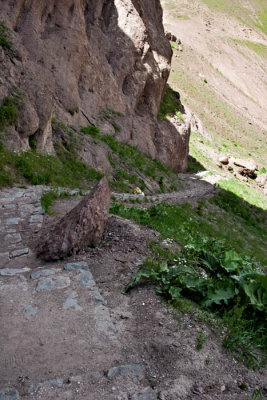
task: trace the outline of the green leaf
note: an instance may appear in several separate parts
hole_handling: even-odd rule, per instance
[[[234,271],[238,272],[239,268],[242,264],[242,258],[237,255],[237,253],[232,250],[228,250],[230,251],[225,252],[225,257],[222,263],[223,268],[228,272],[234,272]]]
[[[155,280],[157,277],[157,273],[150,268],[149,267],[145,268],[141,267],[132,277],[126,287],[122,290],[122,294],[125,294],[132,288],[141,280]]]
[[[229,300],[235,297],[236,293],[234,285],[231,281],[228,281],[224,280],[226,281],[221,281],[216,283],[213,287],[209,287],[208,289],[207,296],[206,300],[204,301],[204,305],[210,307],[214,303],[218,305],[221,304],[222,300],[225,304],[228,304]]]
[[[214,272],[219,269],[221,267],[219,262],[215,256],[211,253],[206,251],[202,251],[201,254],[200,258],[200,262],[204,265],[210,270]]]
[[[171,286],[169,289],[169,293],[172,299],[173,300],[177,300],[181,298],[181,294],[182,288],[177,286]]]
[[[240,285],[248,298],[250,304],[256,307],[260,311],[264,311],[267,306],[267,275],[262,274],[258,273],[247,273],[249,274],[244,274],[240,276],[232,276],[232,278],[239,282]]]

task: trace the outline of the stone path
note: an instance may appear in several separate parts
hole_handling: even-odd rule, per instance
[[[166,307],[156,295],[153,287],[137,289],[125,297],[120,292],[147,256],[148,243],[156,240],[157,234],[148,227],[142,227],[119,217],[112,216],[109,220],[103,248],[98,248],[67,260],[54,263],[45,263],[35,258],[33,243],[38,239],[45,215],[39,200],[45,187],[9,188],[0,192],[0,400],[171,400],[184,399],[189,395],[191,400],[205,399],[210,400],[244,400],[246,395],[233,380],[237,382],[251,382],[251,392],[255,386],[255,377],[251,378],[244,369],[224,353],[219,342],[210,338],[201,354],[195,350],[198,326],[188,331],[180,326],[177,330],[177,321],[166,311]],[[214,194],[214,186],[193,176],[188,188],[176,193],[155,196],[156,200],[171,198],[176,202]],[[185,321],[186,325],[195,326],[194,318],[187,315]],[[205,387],[206,394],[200,397],[198,387]],[[227,394],[221,393],[223,383],[228,389]],[[60,203],[60,212],[66,212],[64,203]],[[258,375],[256,380],[260,384],[265,379]],[[205,362],[208,356],[212,364],[208,367]],[[69,207],[75,203],[74,199],[70,199]]]
[[[204,174],[179,174],[179,176],[186,184],[185,188],[184,188],[179,191],[174,192],[143,196],[126,193],[112,193],[112,196],[117,200],[121,201],[134,200],[138,199],[146,203],[163,202],[167,201],[170,202],[177,203],[194,200],[198,200],[211,195],[215,194],[216,190],[214,184],[219,181],[222,177],[218,175],[215,176],[207,175],[207,171],[205,171],[206,175]]]
[[[40,200],[44,187],[6,189],[0,192],[0,319],[2,323],[0,327],[0,400],[39,399],[43,400],[54,399],[84,399],[84,393],[87,393],[86,399],[119,399],[117,394],[112,395],[111,382],[122,379],[132,387],[138,385],[133,399],[156,399],[154,391],[140,387],[141,392],[139,397],[138,388],[145,375],[144,366],[138,364],[120,365],[120,341],[114,324],[110,316],[110,312],[95,282],[87,262],[82,260],[67,263],[45,264],[36,259],[30,247],[32,238],[37,235],[42,227],[44,216]]]
[[[43,188],[41,187],[34,187],[36,188],[24,189],[14,188],[1,191],[0,196],[0,268],[6,268],[20,264],[21,257],[30,256],[31,252],[29,248],[25,243],[24,238],[26,232],[38,233],[42,226],[44,210],[43,212],[40,202],[40,199]],[[0,275],[2,275],[6,272],[0,271]]]

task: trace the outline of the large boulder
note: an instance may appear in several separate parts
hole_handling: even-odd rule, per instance
[[[95,247],[100,241],[102,237],[109,212],[110,200],[110,192],[107,180],[105,176],[78,205],[74,208],[59,221],[45,236],[41,238],[37,251],[37,255],[44,260],[57,260],[76,253],[89,246]]]
[[[257,166],[256,162],[252,159],[234,159],[234,165],[238,166],[238,173],[244,176],[248,176],[251,178],[256,178],[256,176],[255,171],[257,170]]]

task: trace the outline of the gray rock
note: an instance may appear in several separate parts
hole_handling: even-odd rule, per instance
[[[6,219],[8,220],[6,221],[7,225],[17,225],[19,223],[20,219],[19,218],[15,218],[11,217]]]
[[[98,289],[97,289],[93,291],[93,298],[96,302],[100,302],[100,303],[104,304],[104,299],[101,295]]]
[[[65,288],[69,286],[70,286],[70,280],[68,277],[60,276],[62,277],[50,278],[46,278],[39,281],[37,286],[36,289],[37,292],[50,291],[52,290]]]
[[[83,261],[78,261],[80,262],[75,262],[66,264],[63,269],[68,271],[83,270],[88,270],[89,268],[87,262]]]
[[[43,215],[38,215],[38,214],[36,215],[32,215],[30,218],[30,223],[35,223],[42,224],[43,222]]]
[[[42,382],[34,383],[31,388],[31,390],[35,392],[36,391],[39,389],[44,386],[48,386],[60,388],[63,386],[63,379],[59,378],[57,379],[55,379]]]
[[[1,390],[0,391],[0,400],[19,400],[20,398],[18,391],[14,388],[5,388]]]
[[[131,395],[131,400],[157,400],[158,398],[156,392],[149,387],[147,388],[141,392],[132,396]]]
[[[21,257],[19,256],[25,255],[29,253],[29,249],[28,248],[25,248],[21,249],[15,250],[10,253],[10,258]]]
[[[119,342],[116,336],[117,330],[115,326],[111,320],[108,308],[104,305],[101,303],[94,308],[94,312],[95,326],[97,331],[106,335],[109,340],[113,343],[119,344]]]
[[[58,272],[62,270],[59,268],[51,268],[49,269],[43,269],[35,271],[32,273],[31,274],[31,279],[37,279],[43,276],[47,276],[56,274]]]
[[[17,234],[15,233],[13,234],[7,234],[4,239],[4,240],[9,242],[13,244],[14,244],[18,243],[22,241],[21,235],[17,233]]]
[[[123,376],[131,377],[136,383],[141,381],[145,376],[145,368],[143,365],[139,364],[131,364],[127,365],[122,365],[115,367],[111,368],[105,372],[108,379],[112,380],[120,376],[125,377]]]
[[[35,316],[37,314],[38,308],[39,307],[28,305],[23,305],[24,309],[24,312],[29,315],[31,316]]]
[[[64,310],[65,309],[74,308],[75,311],[82,311],[83,309],[78,303],[76,299],[77,295],[77,292],[73,291],[65,301],[63,305]]]
[[[5,268],[1,270],[0,271],[0,276],[13,276],[17,274],[22,274],[26,272],[30,271],[30,269],[26,267],[24,268]]]
[[[79,274],[77,278],[78,282],[79,285],[84,286],[91,286],[89,287],[95,286],[95,282],[93,277],[90,271],[84,271]]]

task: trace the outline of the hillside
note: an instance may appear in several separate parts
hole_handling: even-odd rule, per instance
[[[0,0],[0,370],[0,400],[263,400],[266,396],[267,327],[266,322],[267,292],[267,174],[266,134],[267,130],[266,29],[266,6],[262,0],[175,0],[25,1]],[[100,188],[92,204],[87,196],[100,178],[105,189],[102,199]],[[90,243],[89,236],[93,229],[100,241]]]

